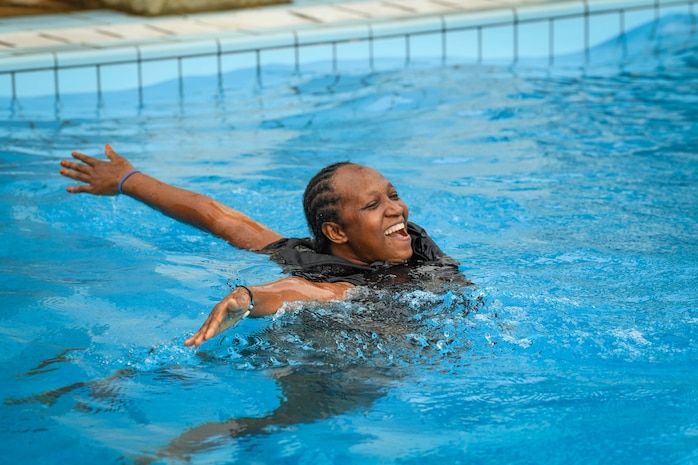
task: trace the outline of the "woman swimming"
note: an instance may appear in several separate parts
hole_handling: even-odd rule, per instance
[[[428,264],[457,271],[457,263],[445,255],[420,226],[408,222],[408,209],[391,183],[377,171],[368,167],[347,162],[337,163],[324,168],[309,182],[304,194],[304,212],[314,239],[299,239],[287,238],[243,214],[208,197],[166,184],[135,169],[131,163],[106,144],[105,153],[109,160],[105,161],[77,152],[71,153],[75,160],[62,160],[60,174],[85,184],[68,187],[68,193],[89,193],[95,195],[110,195],[125,194],[148,205],[177,220],[197,227],[221,238],[238,248],[268,254],[292,275],[266,284],[236,287],[213,308],[204,324],[185,344],[191,346],[199,345],[223,331],[247,315],[258,317],[275,313],[284,302],[302,301],[328,301],[345,299],[348,290],[355,286],[383,280],[387,276],[398,280],[414,266]]]

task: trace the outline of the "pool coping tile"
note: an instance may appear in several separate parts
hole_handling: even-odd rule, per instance
[[[433,45],[441,49],[443,63],[461,57],[464,53],[477,56],[477,60],[490,57],[517,61],[521,52],[518,42],[524,44],[525,53],[530,54],[539,36],[552,42],[561,35],[573,33],[583,37],[572,45],[587,50],[590,44],[604,37],[603,26],[614,16],[595,21],[593,16],[606,14],[633,17],[627,24],[633,25],[641,18],[656,16],[661,9],[692,5],[692,0],[345,0],[327,1],[300,0],[291,4],[232,11],[152,18],[139,17],[108,10],[101,10],[9,20],[0,18],[0,75],[12,75],[34,71],[48,71],[57,74],[59,69],[135,63],[139,69],[142,62],[218,56],[219,64],[222,55],[250,53],[258,69],[264,63],[296,63],[314,55],[330,57],[334,67],[343,56],[358,57],[363,52],[373,64],[374,41],[376,56],[401,49],[409,61],[411,37],[415,47],[424,49],[423,39],[436,40]],[[549,53],[554,55],[570,53],[568,49],[550,44]],[[459,36],[468,43],[469,50],[458,50],[457,41]],[[503,34],[497,45],[490,31]],[[543,43],[541,55],[548,53]]]
[[[397,5],[393,3],[374,1],[351,3],[337,6],[340,9],[357,14],[365,14],[367,20],[376,19],[394,19],[412,16],[414,13],[408,9]]]
[[[350,21],[356,21],[365,20],[367,16],[356,11],[344,9],[337,5],[319,5],[315,6],[291,8],[290,11],[294,14],[308,19],[319,24],[334,24]]]
[[[285,9],[274,9],[270,8],[251,11],[245,11],[220,14],[212,14],[197,16],[197,21],[204,24],[213,25],[228,30],[263,30],[284,29],[292,27],[306,26],[315,24],[314,22],[293,13],[289,10]]]

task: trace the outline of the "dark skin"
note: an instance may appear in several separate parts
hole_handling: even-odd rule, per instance
[[[377,171],[361,165],[347,165],[339,168],[333,178],[335,191],[340,198],[340,222],[323,223],[323,232],[331,240],[330,253],[354,263],[366,265],[376,261],[403,263],[412,256],[411,242],[406,230],[408,209],[391,184]],[[240,249],[258,251],[284,236],[245,215],[206,196],[172,186],[139,172],[129,176],[122,184],[123,193],[177,220],[211,233]],[[77,152],[72,153],[73,160],[61,160],[61,175],[81,183],[67,188],[68,193],[114,196],[119,194],[118,186],[121,180],[134,169],[130,162],[113,151],[110,145],[105,145],[105,152],[108,162]],[[249,316],[258,317],[274,314],[285,302],[342,300],[353,285],[349,283],[317,283],[296,277],[287,277],[273,282],[249,287],[254,296],[254,306]],[[228,315],[246,311],[250,305],[250,297],[245,289],[238,287],[216,304],[199,330],[184,342],[189,346],[198,346],[227,328]]]
[[[335,191],[340,199],[340,212],[341,224],[328,222],[323,225],[323,232],[332,241],[330,250],[333,255],[339,256],[353,263],[365,265],[378,261],[401,263],[407,261],[412,255],[411,239],[406,229],[408,212],[408,208],[398,195],[396,189],[377,171],[367,167],[356,165],[350,165],[339,168],[333,180]]]

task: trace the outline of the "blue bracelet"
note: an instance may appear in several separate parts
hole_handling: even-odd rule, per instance
[[[118,190],[120,194],[123,194],[122,187],[125,181],[131,176],[136,173],[140,173],[140,170],[134,169],[126,174],[121,180],[118,185]]]

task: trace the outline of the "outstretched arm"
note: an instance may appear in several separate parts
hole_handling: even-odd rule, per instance
[[[248,287],[254,299],[254,306],[250,310],[251,300],[251,296],[244,287],[238,287],[216,304],[201,328],[190,338],[184,342],[189,346],[197,346],[210,339],[231,326],[225,322],[231,315],[239,314],[249,309],[250,316],[257,317],[265,316],[276,312],[284,302],[303,301],[323,301],[340,300],[346,298],[346,293],[353,285],[345,282],[333,283],[314,283],[301,278],[290,277],[262,285]]]
[[[89,193],[95,195],[117,195],[121,192],[152,207],[177,220],[207,231],[227,241],[238,248],[250,250],[259,250],[283,236],[236,210],[230,208],[206,196],[172,186],[139,172],[131,174],[124,180],[125,176],[134,171],[133,164],[113,151],[110,145],[105,145],[105,153],[109,161],[100,160],[78,152],[72,152],[73,158],[78,161],[62,160],[60,174],[85,184],[68,187],[68,193]]]

